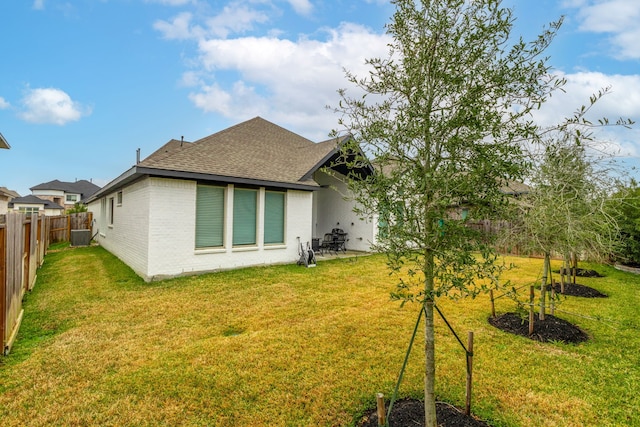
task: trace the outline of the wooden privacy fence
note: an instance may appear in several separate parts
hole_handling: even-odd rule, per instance
[[[91,229],[91,225],[93,218],[92,212],[80,212],[82,213],[77,213],[59,216],[53,216],[49,217],[51,222],[50,239],[50,243],[66,242],[71,240],[71,230],[87,230]]]
[[[90,229],[93,218],[91,211],[61,216],[40,216],[36,214],[29,216],[23,213],[11,212],[6,215],[0,215],[0,354],[8,354],[17,334],[23,315],[22,303],[25,292],[31,290],[35,286],[37,269],[42,265],[49,244],[71,240],[71,231]]]
[[[35,214],[30,217],[22,213],[10,213],[3,217],[5,222],[0,223],[0,341],[3,356],[8,353],[17,334],[23,316],[22,302],[25,292],[32,289],[35,284],[37,268],[42,264],[49,242],[50,228],[50,222],[48,218],[39,216]]]

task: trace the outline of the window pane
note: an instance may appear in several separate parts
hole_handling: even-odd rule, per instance
[[[213,247],[223,246],[224,216],[224,188],[201,185],[197,185],[196,215],[196,248]]]
[[[273,192],[266,192],[265,197],[264,244],[280,243],[284,243],[284,199],[285,193]]]
[[[256,244],[256,226],[257,190],[234,189],[233,226],[233,245],[245,245]]]

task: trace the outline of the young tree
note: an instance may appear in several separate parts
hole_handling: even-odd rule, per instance
[[[615,216],[615,205],[610,196],[619,185],[622,174],[615,162],[615,156],[610,143],[599,140],[594,129],[612,126],[630,127],[635,123],[630,119],[620,118],[613,124],[606,117],[593,122],[586,117],[601,98],[609,94],[610,88],[605,88],[590,97],[589,103],[578,108],[573,116],[554,126],[541,130],[534,144],[529,145],[529,156],[532,160],[528,178],[532,188],[526,199],[526,204],[520,206],[522,228],[513,235],[522,239],[521,244],[544,254],[545,259],[541,286],[539,319],[544,320],[546,303],[545,298],[550,270],[551,253],[556,252],[564,256],[565,260],[574,258],[573,269],[577,269],[577,254],[593,260],[607,259],[615,252],[619,242],[619,229]]]
[[[640,187],[636,181],[632,180],[629,184],[621,188],[610,198],[608,205],[608,210],[618,223],[620,227],[621,239],[621,246],[616,254],[616,259],[625,264],[636,266],[640,265]]]
[[[593,140],[580,138],[580,131],[576,135],[566,133],[566,129],[551,136],[538,147],[542,149],[539,159],[533,164],[529,180],[532,190],[527,196],[524,204],[520,205],[522,229],[518,230],[514,238],[521,237],[521,244],[527,246],[532,250],[544,254],[544,267],[540,290],[540,302],[539,319],[544,321],[545,315],[547,284],[550,277],[550,260],[553,252],[563,255],[567,260],[570,255],[579,253],[595,260],[604,258],[613,253],[617,242],[618,230],[617,223],[609,213],[606,203],[615,183],[608,166],[611,155],[606,152],[595,149]]]
[[[364,216],[379,216],[384,229],[379,235],[379,248],[387,253],[389,266],[400,278],[393,296],[401,300],[418,302],[425,315],[425,426],[436,427],[434,307],[439,297],[474,296],[488,285],[497,276],[501,267],[486,237],[466,226],[464,216],[456,213],[461,206],[469,208],[469,218],[489,218],[498,216],[506,203],[501,187],[508,181],[519,177],[525,162],[519,141],[535,137],[538,133],[529,116],[563,81],[550,76],[546,58],[541,57],[562,22],[554,22],[533,43],[510,39],[514,18],[510,9],[503,8],[500,0],[391,0],[397,9],[386,28],[392,39],[388,59],[369,58],[370,74],[362,79],[346,71],[348,81],[364,92],[363,96],[349,97],[346,90],[340,90],[341,100],[336,111],[342,114],[339,123],[350,136],[342,146],[343,160],[355,170],[372,157],[377,173],[369,177],[349,176],[347,180]]]

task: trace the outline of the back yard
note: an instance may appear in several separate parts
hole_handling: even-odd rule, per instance
[[[99,246],[50,253],[38,275],[36,288],[26,297],[24,324],[10,356],[0,360],[0,417],[4,426],[95,425],[322,426],[353,426],[366,408],[374,405],[375,392],[392,393],[419,307],[390,302],[389,294],[394,285],[381,255],[320,262],[316,268],[307,269],[293,265],[246,269],[145,284],[126,266]],[[460,336],[475,332],[473,412],[495,426],[577,426],[640,425],[640,277],[602,266],[589,266],[606,275],[602,278],[579,278],[579,282],[609,295],[609,299],[564,297],[556,315],[577,324],[589,334],[591,340],[579,345],[537,342],[500,331],[489,325],[490,305],[487,295],[469,301],[441,301],[439,305]],[[464,406],[465,355],[440,318],[436,319],[437,391],[439,399]],[[401,396],[422,395],[422,343],[418,341],[400,390]],[[508,258],[518,267],[508,274],[517,286],[537,280],[543,261],[525,258]],[[502,297],[496,307],[498,314],[514,310],[514,302]]]

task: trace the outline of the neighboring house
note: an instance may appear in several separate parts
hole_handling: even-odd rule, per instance
[[[18,211],[24,213],[30,214],[33,213],[37,213],[41,215],[51,216],[55,216],[64,214],[65,208],[62,206],[49,200],[39,198],[33,195],[29,195],[27,196],[14,198],[9,202],[8,206],[10,210]]]
[[[0,149],[10,149],[10,146],[2,134],[0,132]]]
[[[338,155],[337,139],[316,143],[261,118],[257,117],[191,143],[172,140],[98,191],[88,201],[88,207],[96,220],[93,233],[100,244],[121,259],[146,280],[246,266],[294,262],[298,260],[300,243],[304,244],[338,227],[347,233],[347,249],[366,251],[374,241],[377,231],[375,219],[361,221],[353,212],[354,203],[344,198],[347,189],[338,179],[322,171],[326,167],[331,167]],[[372,169],[358,171],[362,174],[372,173]]]
[[[11,200],[20,196],[18,193],[5,187],[0,187],[0,215],[8,213],[8,205]]]
[[[37,198],[48,200],[58,205],[62,205],[64,209],[72,209],[76,203],[80,202],[84,203],[90,197],[100,189],[100,187],[87,180],[81,180],[73,182],[62,182],[58,180],[54,180],[46,183],[39,184],[30,188],[32,195],[39,197]]]

